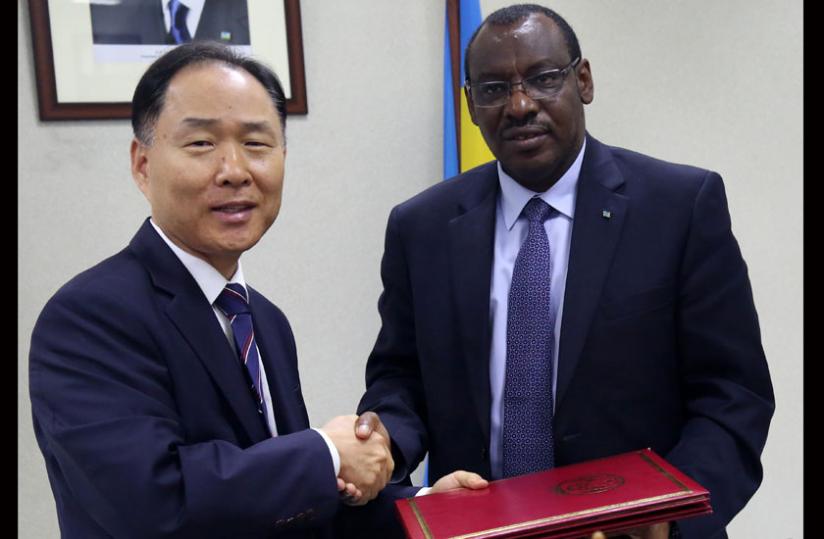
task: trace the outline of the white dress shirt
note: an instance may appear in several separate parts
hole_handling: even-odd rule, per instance
[[[576,160],[557,182],[545,193],[536,193],[520,185],[498,165],[500,191],[497,200],[492,278],[490,293],[490,320],[492,329],[489,368],[491,392],[490,429],[490,459],[492,479],[502,478],[502,464],[503,398],[506,366],[506,335],[508,307],[508,298],[515,261],[528,232],[528,222],[520,213],[531,198],[539,197],[555,210],[544,223],[550,247],[551,288],[550,297],[551,315],[555,322],[552,377],[553,399],[555,394],[562,313],[578,178],[586,145],[585,140]]]
[[[185,251],[171,241],[159,227],[150,219],[151,224],[160,236],[190,273],[195,280],[207,299],[231,346],[232,350],[236,350],[230,320],[213,304],[229,281],[246,287],[240,262],[234,275],[227,281],[222,274],[207,262]],[[276,424],[268,382],[261,355],[258,348],[259,368],[261,375],[264,404],[266,408],[266,418],[271,436],[277,436]],[[329,437],[319,429],[313,429],[321,435],[329,448],[336,476],[340,473],[340,455]]]

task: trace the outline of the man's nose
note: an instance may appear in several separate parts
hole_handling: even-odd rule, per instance
[[[538,109],[538,105],[536,101],[527,95],[526,90],[522,81],[511,83],[509,95],[506,105],[506,110],[507,114],[515,118],[525,118],[536,113]]]
[[[238,186],[245,185],[251,182],[251,175],[249,172],[248,161],[242,149],[236,144],[229,144],[222,151],[220,157],[220,162],[216,180],[221,185],[234,185]]]

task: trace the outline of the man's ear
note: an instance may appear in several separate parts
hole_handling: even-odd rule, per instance
[[[581,101],[585,104],[590,104],[594,98],[594,85],[590,65],[588,59],[582,59],[579,67],[575,70],[576,76],[576,83]]]
[[[131,142],[130,150],[131,166],[131,173],[136,184],[143,194],[148,198],[149,168],[148,155],[147,157],[148,147],[135,138]]]

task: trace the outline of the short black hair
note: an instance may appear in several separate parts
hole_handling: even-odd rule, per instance
[[[465,79],[470,80],[469,64],[470,50],[480,30],[488,25],[507,26],[526,18],[533,14],[542,14],[551,19],[559,26],[564,37],[571,60],[581,57],[579,42],[571,26],[556,12],[546,7],[535,4],[517,4],[499,9],[487,16],[480,26],[474,32],[467,45],[465,53]]]
[[[185,67],[192,65],[211,62],[221,63],[245,70],[262,84],[271,98],[279,116],[284,135],[286,124],[286,99],[280,81],[274,72],[264,64],[237,52],[229,46],[215,41],[194,41],[177,46],[154,61],[145,72],[138,83],[133,96],[131,121],[135,137],[142,143],[148,145],[152,143],[154,127],[163,107],[167,88],[172,78]]]

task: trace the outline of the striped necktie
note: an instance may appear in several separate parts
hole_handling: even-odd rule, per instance
[[[251,390],[256,400],[258,411],[266,423],[266,407],[263,399],[262,380],[259,355],[255,340],[251,311],[250,311],[247,290],[239,283],[228,283],[215,301],[215,305],[230,321],[237,352],[241,361],[245,366],[251,382]]]

